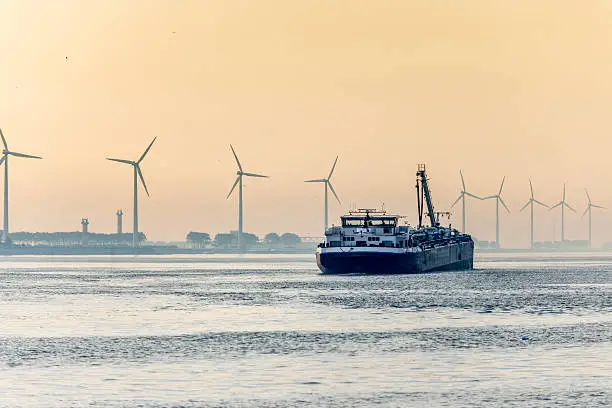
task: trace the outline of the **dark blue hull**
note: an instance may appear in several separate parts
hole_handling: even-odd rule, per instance
[[[321,271],[325,274],[406,274],[448,270],[466,270],[473,269],[473,241],[451,244],[427,249],[417,252],[391,252],[361,251],[357,248],[344,251],[330,251],[323,248],[321,252],[317,254],[317,263]]]

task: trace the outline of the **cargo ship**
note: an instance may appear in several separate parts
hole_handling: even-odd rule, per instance
[[[450,226],[444,227],[440,225],[440,215],[449,213],[435,212],[426,174],[425,165],[419,165],[417,172],[417,195],[418,223],[416,227],[398,224],[402,216],[387,214],[385,210],[365,209],[356,209],[341,217],[341,225],[333,226],[326,231],[324,241],[318,245],[316,253],[318,267],[323,274],[405,274],[449,270],[466,270],[473,269],[474,242],[470,235],[458,231]],[[428,218],[429,226],[423,225],[424,215]]]

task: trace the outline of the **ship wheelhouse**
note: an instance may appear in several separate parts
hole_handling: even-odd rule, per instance
[[[358,209],[360,210],[350,211],[349,214],[341,217],[341,225],[330,228],[325,232],[325,241],[321,246],[328,247],[375,247],[406,248],[408,245],[408,241],[410,229],[408,226],[399,226],[398,223],[400,217],[396,215],[388,215],[383,211],[367,209]]]

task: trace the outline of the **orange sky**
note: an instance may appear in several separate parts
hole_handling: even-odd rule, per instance
[[[107,156],[136,159],[154,135],[160,137],[142,166],[152,197],[140,200],[140,228],[153,240],[182,239],[189,230],[222,232],[237,227],[237,199],[224,200],[235,177],[235,166],[228,144],[233,143],[246,170],[271,175],[269,180],[247,180],[245,190],[245,230],[257,233],[295,231],[304,235],[321,235],[323,186],[304,184],[303,179],[325,177],[336,154],[341,155],[333,182],[344,205],[330,204],[332,221],[354,203],[361,207],[384,206],[415,218],[414,175],[418,162],[427,162],[438,209],[447,209],[459,192],[459,169],[463,169],[469,187],[475,194],[493,194],[506,174],[505,198],[513,213],[502,218],[502,245],[527,246],[528,214],[517,212],[528,198],[528,177],[532,175],[538,198],[551,204],[560,198],[564,181],[568,182],[568,199],[579,212],[584,211],[586,186],[597,203],[612,207],[612,194],[608,181],[612,128],[612,6],[609,2],[543,1],[338,1],[73,0],[4,0],[1,4],[0,49],[4,61],[0,81],[0,124],[13,150],[45,156],[43,161],[11,160],[11,230],[77,230],[82,217],[90,217],[90,231],[113,231],[115,210],[122,208],[131,227],[131,169],[103,160]],[[472,203],[468,211],[470,232],[480,239],[494,238],[494,202]],[[593,232],[597,244],[612,240],[612,212],[600,212]],[[536,239],[551,239],[556,215],[539,210]],[[572,214],[567,217],[567,238],[586,238],[586,221]]]

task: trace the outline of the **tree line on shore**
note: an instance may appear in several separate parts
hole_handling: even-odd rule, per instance
[[[262,241],[257,235],[250,233],[242,233],[241,240],[241,244],[247,247],[262,245],[273,247],[294,247],[301,244],[302,240],[296,233],[284,233],[280,235],[273,232],[265,235]],[[188,233],[186,239],[188,243],[194,247],[203,248],[211,245],[216,247],[227,248],[236,247],[238,244],[238,232],[226,233],[217,233],[212,240],[210,233],[192,231]]]
[[[132,245],[132,233],[111,234],[89,232],[85,235],[81,230],[71,232],[16,232],[9,235],[10,241],[16,244],[29,245],[39,245],[62,246],[88,245],[113,246]],[[288,233],[278,234],[273,232],[265,235],[263,239],[252,233],[242,233],[241,244],[246,247],[262,245],[270,247],[296,247],[303,241],[296,233]],[[218,233],[212,238],[209,233],[192,231],[187,234],[186,240],[193,248],[203,248],[211,246],[222,248],[232,248],[238,245],[238,232],[224,233]],[[143,232],[139,232],[137,238],[138,242],[142,243],[147,240],[146,236]]]
[[[89,232],[85,235],[80,231],[74,231],[72,232],[20,232],[10,233],[9,237],[12,242],[17,244],[36,245],[70,246],[83,244],[94,245],[132,245],[133,233],[124,233],[120,234],[116,233],[109,234],[99,233],[93,233]],[[137,241],[140,243],[146,241],[146,235],[140,231],[137,236]]]

